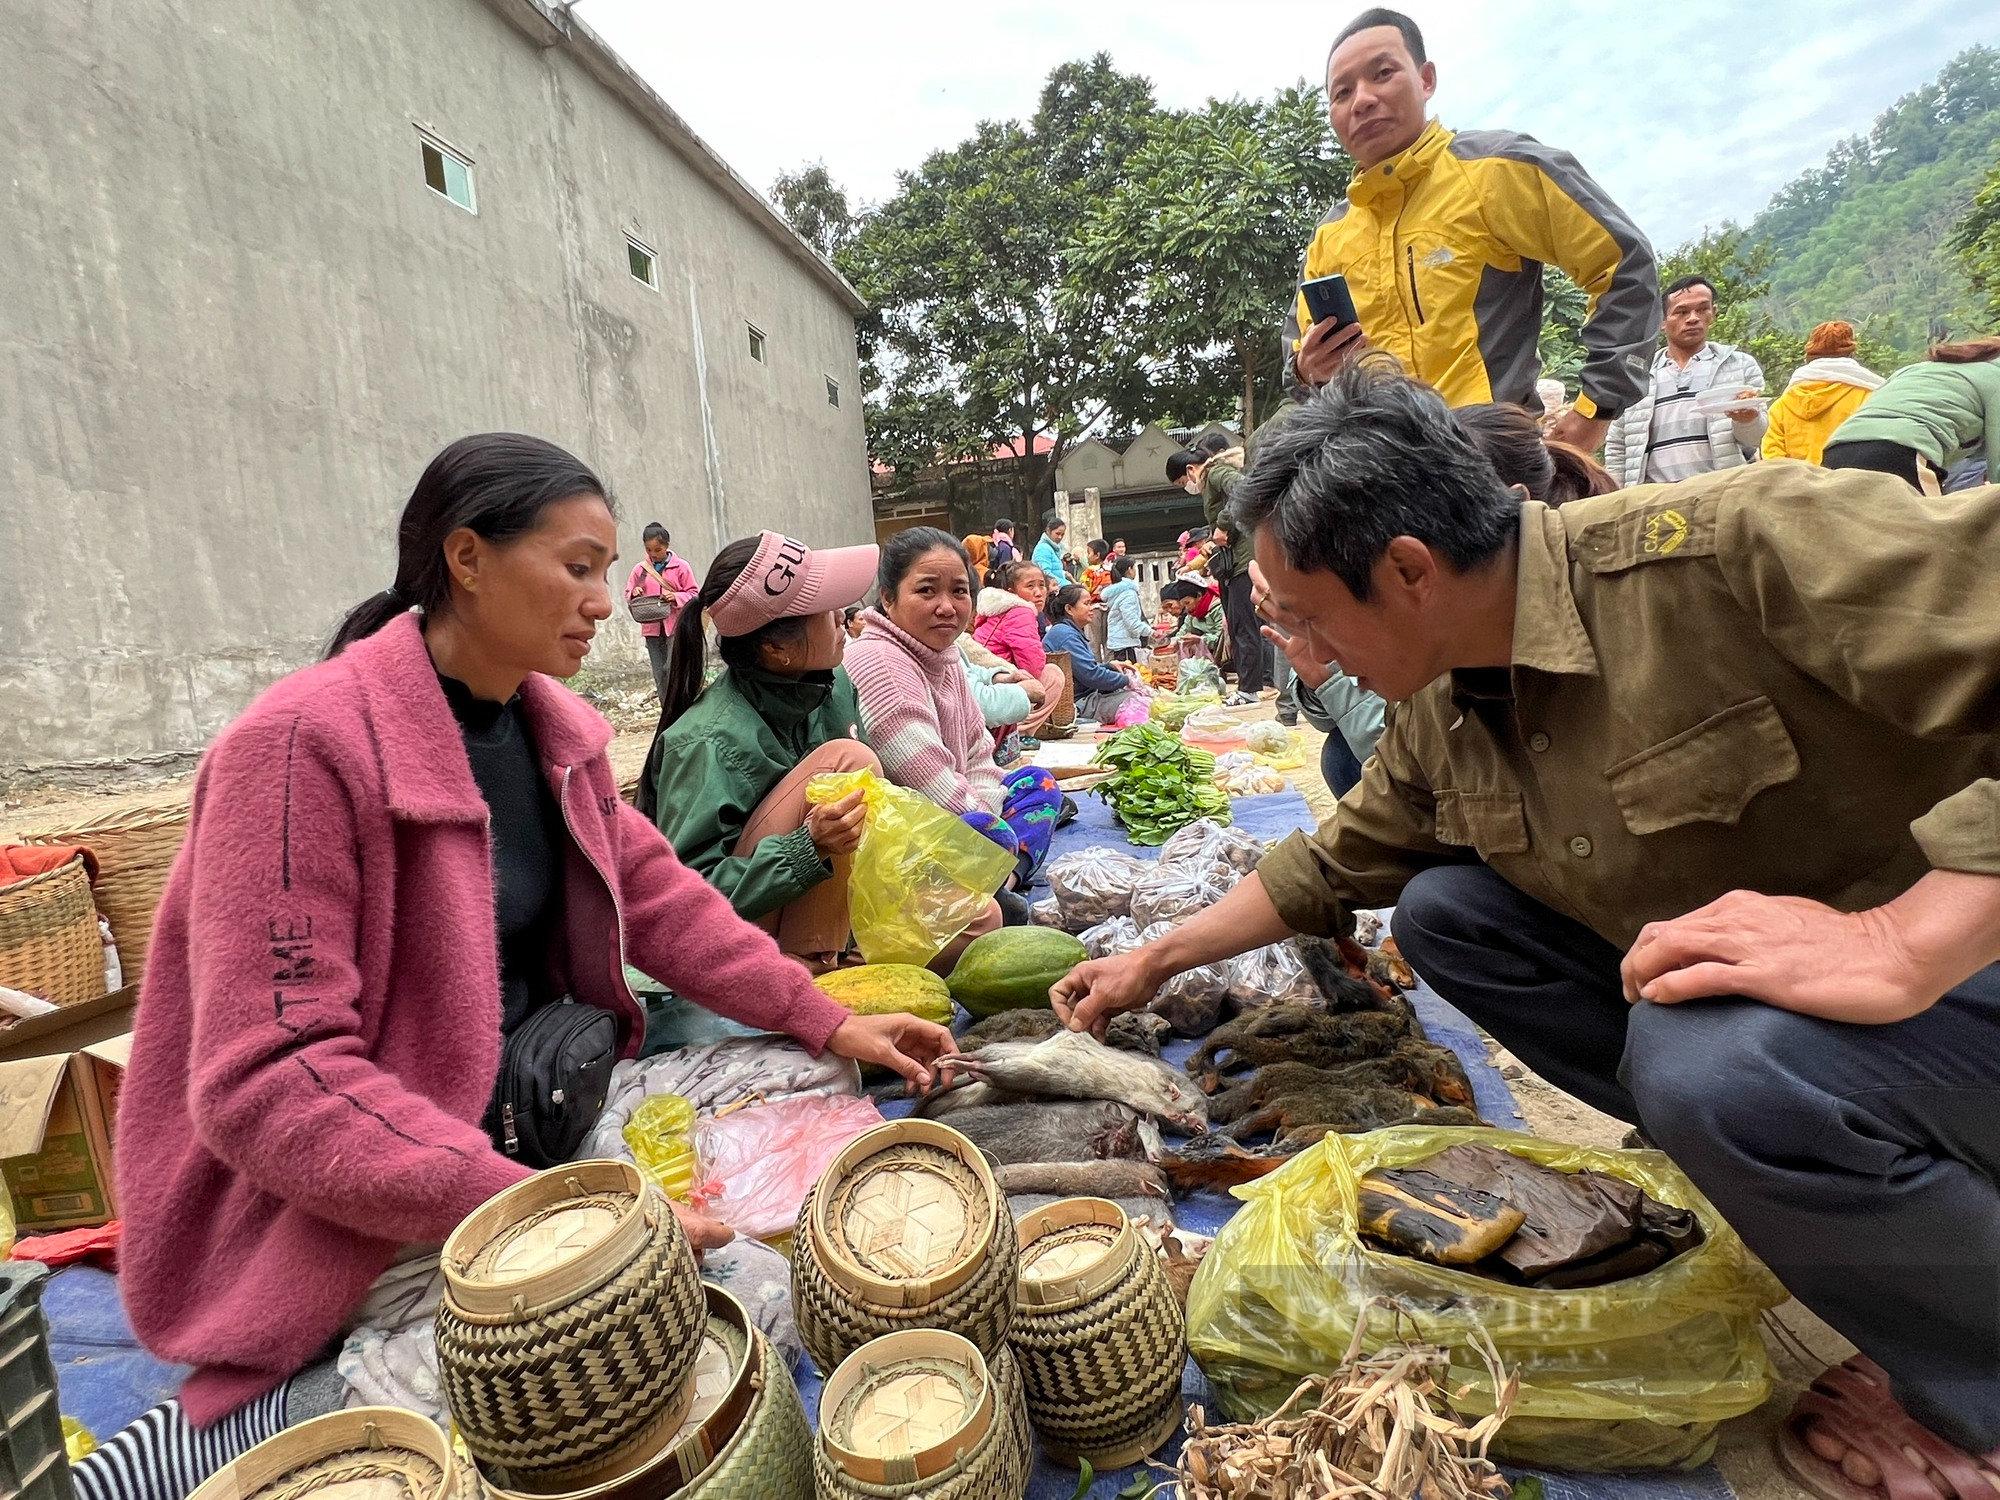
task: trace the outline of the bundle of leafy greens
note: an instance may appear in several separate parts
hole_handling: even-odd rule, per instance
[[[1108,805],[1134,845],[1156,846],[1193,821],[1206,817],[1227,825],[1231,820],[1229,800],[1214,783],[1215,756],[1186,745],[1175,735],[1152,723],[1129,727],[1107,740],[1093,757],[1094,763],[1112,767],[1115,773],[1092,790]]]

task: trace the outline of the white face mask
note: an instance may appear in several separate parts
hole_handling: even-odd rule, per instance
[[[1185,492],[1191,495],[1198,496],[1202,493],[1203,487],[1200,481],[1191,480],[1184,482],[1183,487]]]

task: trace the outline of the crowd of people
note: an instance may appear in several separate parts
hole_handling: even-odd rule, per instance
[[[1284,330],[1293,402],[1241,447],[1222,437],[1168,459],[1167,477],[1203,504],[1150,621],[1123,541],[1072,538],[1056,512],[1025,549],[1009,519],[967,539],[919,526],[876,546],[822,547],[769,530],[721,545],[700,579],[653,524],[622,595],[643,636],[663,710],[633,807],[618,795],[606,723],[565,689],[609,615],[618,528],[606,486],[562,448],[510,433],[461,438],[431,460],[404,507],[394,582],[346,616],[323,661],[279,683],[215,742],[197,779],[188,842],[165,893],[122,1097],[118,1152],[126,1307],[149,1348],[193,1370],[182,1392],[75,1470],[84,1500],[177,1495],[249,1445],[343,1400],[327,1347],[473,1208],[539,1166],[493,1083],[581,1007],[603,1012],[620,1057],[644,1040],[626,962],[716,1013],[931,1084],[951,1033],[908,1015],[852,1016],[810,980],[854,961],[846,892],[866,799],[808,800],[815,775],[866,770],[947,810],[1013,858],[985,911],[933,968],[981,933],[1027,920],[1026,892],[1073,806],[1032,755],[1065,694],[1083,720],[1115,724],[1137,696],[1139,658],[1161,645],[1231,665],[1239,706],[1281,679],[1285,706],[1323,729],[1336,816],[1279,846],[1217,906],[1134,952],[1081,965],[1052,996],[1070,1025],[1099,1032],[1177,973],[1298,933],[1344,933],[1358,908],[1394,905],[1397,940],[1420,974],[1539,1073],[1668,1149],[1789,1287],[1864,1351],[1795,1414],[1786,1462],[1824,1500],[1961,1498],[2000,1487],[2000,1108],[2000,721],[2000,616],[1989,605],[2000,488],[1941,503],[2000,451],[2000,337],[1951,342],[1885,379],[1857,363],[1854,328],[1828,322],[1775,402],[1749,354],[1711,339],[1716,288],[1694,275],[1660,290],[1647,240],[1569,154],[1504,131],[1451,132],[1427,114],[1437,75],[1409,18],[1378,9],[1343,30],[1326,64],[1329,109],[1356,176],[1305,252],[1303,280],[1345,276],[1355,320],[1317,323],[1302,292]],[[1592,294],[1578,391],[1551,410],[1535,356],[1544,261]],[[728,1230],[679,1208],[698,1246]]]

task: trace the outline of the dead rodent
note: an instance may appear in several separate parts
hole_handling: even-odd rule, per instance
[[[1296,947],[1328,1010],[1336,1012],[1384,1011],[1409,1017],[1415,1035],[1423,1035],[1408,999],[1370,976],[1371,956],[1347,941],[1333,942],[1305,935],[1295,940]]]
[[[987,1106],[957,1111],[950,1118],[950,1125],[1003,1164],[1095,1161],[1105,1159],[1142,1160],[1146,1154],[1138,1113],[1110,1101],[1060,1101],[1036,1100],[1029,1103]]]
[[[1205,1075],[1240,1072],[1286,1060],[1327,1068],[1385,1055],[1413,1033],[1405,1016],[1387,1012],[1333,1014],[1307,1005],[1284,1005],[1249,1012],[1216,1029],[1186,1063],[1188,1074],[1208,1080]],[[1222,1069],[1216,1063],[1226,1053],[1230,1059]]]
[[[1095,1197],[1113,1200],[1149,1197],[1169,1199],[1167,1180],[1160,1168],[1144,1161],[1108,1159],[1095,1161],[1016,1163],[1002,1165],[997,1175],[1000,1188],[1008,1194],[1039,1194],[1058,1198]]]
[[[1290,1061],[1269,1064],[1210,1100],[1210,1119],[1215,1122],[1233,1122],[1278,1095],[1316,1086],[1336,1087],[1381,1086],[1425,1097],[1435,1104],[1471,1105],[1474,1095],[1461,1063],[1448,1048],[1406,1037],[1390,1053],[1326,1070]]]
[[[954,1075],[963,1074],[1010,1091],[1060,1099],[1112,1099],[1192,1135],[1207,1128],[1206,1098],[1177,1070],[1158,1060],[1108,1048],[1088,1033],[1063,1030],[1041,1041],[990,1042],[973,1052],[941,1059],[940,1069]]]
[[[1064,1028],[1059,1018],[1048,1008],[1005,1011],[974,1024],[958,1037],[960,1050],[968,1053],[993,1042],[1041,1040]],[[1143,1013],[1126,1013],[1114,1019],[1107,1030],[1106,1044],[1117,1049],[1157,1058],[1161,1055],[1162,1039],[1169,1033],[1166,1021]]]
[[[1329,1133],[1356,1133],[1402,1125],[1420,1125],[1428,1127],[1478,1127],[1487,1124],[1474,1109],[1462,1106],[1426,1107],[1423,1101],[1413,1096],[1404,1096],[1410,1112],[1397,1114],[1392,1107],[1386,1108],[1369,1122],[1356,1125],[1321,1124],[1303,1125],[1284,1130],[1276,1138],[1274,1145],[1295,1150],[1301,1150],[1317,1144]]]
[[[1197,1137],[1162,1155],[1160,1164],[1175,1192],[1226,1191],[1274,1171],[1291,1160],[1301,1147],[1279,1143],[1267,1146],[1246,1147],[1220,1133],[1212,1132],[1208,1136]]]
[[[1317,1128],[1321,1136],[1328,1132],[1355,1133],[1405,1124],[1480,1123],[1475,1112],[1454,1106],[1451,1120],[1437,1118],[1444,1112],[1430,1101],[1400,1089],[1380,1086],[1319,1083],[1276,1094],[1238,1119],[1228,1132],[1238,1140],[1269,1132],[1285,1140],[1307,1145],[1319,1137],[1307,1137],[1298,1133]]]

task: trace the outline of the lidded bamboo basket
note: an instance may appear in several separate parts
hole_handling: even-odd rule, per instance
[[[544,1494],[578,1491],[626,1472],[678,1430],[695,1395],[691,1377],[709,1310],[690,1246],[666,1199],[627,1161],[585,1161],[552,1168],[497,1195],[462,1222],[445,1243],[441,1259],[446,1288],[435,1326],[442,1384],[460,1435],[489,1480],[506,1488]]]
[[[814,1453],[817,1500],[1021,1500],[1032,1461],[1031,1440],[1014,1360],[1004,1347],[989,1361],[964,1337],[936,1330],[909,1330],[875,1340],[845,1360],[826,1383],[820,1405],[820,1430]]]
[[[94,889],[95,904],[109,923],[119,954],[124,983],[130,987],[141,982],[148,958],[156,915],[170,870],[187,835],[190,814],[187,802],[178,800],[108,813],[69,825],[41,829],[23,835],[23,842],[38,845],[72,845],[88,848],[97,861],[98,876]]]
[[[961,1334],[988,1357],[1003,1348],[1014,1311],[1016,1246],[1006,1203],[983,1154],[963,1135],[935,1121],[905,1119],[867,1131],[836,1156],[802,1205],[793,1244],[794,1311],[804,1343],[821,1371],[830,1371],[870,1340],[908,1329],[940,1329]]]
[[[783,1362],[735,1299],[717,1287],[707,1286],[708,1318],[691,1376],[693,1399],[680,1425],[658,1449],[621,1475],[565,1495],[564,1500],[755,1500],[810,1500],[813,1491],[812,1436],[793,1380]],[[543,1500],[534,1493],[487,1487],[490,1500]]]
[[[228,1463],[192,1492],[188,1500],[379,1500],[457,1500],[462,1482],[448,1438],[436,1423],[411,1411],[390,1407],[356,1407],[320,1417],[284,1431]]]
[[[1135,1464],[1165,1443],[1183,1421],[1182,1378],[1187,1356],[1184,1317],[1158,1260],[1113,1202],[1073,1197],[1030,1212],[1017,1225],[1020,1249],[1018,1310],[1009,1341],[1020,1367],[1030,1419],[1051,1459],[1072,1465],[1084,1459],[1100,1470]]]

